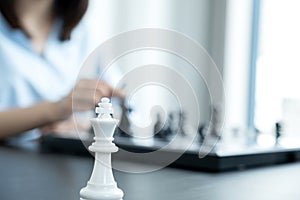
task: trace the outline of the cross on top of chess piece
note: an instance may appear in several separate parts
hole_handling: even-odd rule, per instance
[[[105,97],[103,98],[102,98],[100,102],[98,104],[99,107],[96,107],[95,111],[98,115],[98,119],[99,118],[103,119],[112,118],[111,115],[113,112],[112,104],[110,102],[109,98]]]

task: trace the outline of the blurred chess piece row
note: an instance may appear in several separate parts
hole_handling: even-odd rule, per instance
[[[172,112],[168,113],[167,118],[163,120],[161,113],[156,113],[156,117],[155,121],[153,125],[153,138],[165,141],[171,140],[176,134],[178,134],[183,137],[187,135],[185,128],[186,124],[186,114],[182,111],[178,111],[180,112]],[[129,138],[133,137],[132,127],[132,123],[129,116],[132,111],[126,103],[124,99],[121,103],[121,108],[122,112],[118,126],[116,129],[116,133],[115,134],[120,137],[124,137]]]
[[[274,123],[274,132],[268,135],[255,128],[250,130],[238,128],[239,127],[228,130],[222,130],[222,120],[221,111],[217,106],[213,106],[211,110],[211,119],[209,123],[202,123],[193,130],[191,128],[188,123],[187,114],[185,111],[173,111],[165,114],[158,112],[154,114],[154,118],[152,126],[154,130],[150,130],[151,137],[145,137],[154,142],[160,141],[168,143],[172,141],[175,137],[179,139],[180,143],[187,141],[196,133],[197,135],[194,141],[193,147],[199,148],[203,156],[208,153],[225,149],[229,150],[239,149],[256,148],[262,146],[261,141],[267,135],[273,144],[268,147],[282,147],[285,138],[283,138],[283,123],[280,121]],[[130,119],[130,115],[132,110],[123,100],[121,105],[122,113],[116,132],[116,136],[132,139],[134,136],[132,129],[133,125]],[[172,144],[181,146],[177,142]]]
[[[153,125],[153,138],[159,140],[165,141],[169,141],[173,139],[177,135],[184,138],[189,135],[187,129],[188,129],[188,125],[186,113],[181,110],[179,111],[175,111],[167,113],[167,117],[163,118],[161,113],[156,113],[156,117],[155,121]],[[220,130],[220,115],[219,111],[215,106],[212,109],[211,121],[209,125],[203,124],[199,125],[198,131],[198,140],[201,145],[207,137],[211,137],[218,140],[221,138]],[[133,137],[131,122],[129,116],[132,111],[126,103],[124,99],[121,103],[122,114],[117,128],[116,129],[116,135],[121,137],[125,137],[129,138]]]

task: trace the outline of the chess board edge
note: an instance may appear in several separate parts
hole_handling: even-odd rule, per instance
[[[197,152],[187,151],[171,164],[168,166],[203,171],[218,172],[256,167],[273,165],[293,162],[300,161],[300,149],[280,149],[269,151],[260,151],[253,153],[249,152],[245,153],[226,155],[219,155],[215,153],[211,153],[200,159]],[[91,144],[92,140],[82,140],[71,138],[63,138],[50,135],[41,137],[41,148],[42,152],[53,153],[69,154],[83,156],[91,156],[91,154],[86,148]],[[122,139],[116,138],[115,142],[118,147],[130,152],[141,153],[149,153],[157,150],[157,147],[141,146],[128,142],[131,139]],[[166,156],[177,152],[167,151],[160,151]],[[125,161],[128,158],[124,158]]]

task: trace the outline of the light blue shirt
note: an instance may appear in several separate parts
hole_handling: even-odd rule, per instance
[[[0,112],[12,108],[22,108],[31,106],[42,101],[56,101],[66,96],[71,90],[75,84],[81,66],[87,56],[91,51],[87,36],[87,31],[83,22],[74,29],[71,36],[71,40],[62,42],[58,38],[60,24],[58,20],[47,40],[42,56],[34,50],[29,39],[24,33],[19,30],[13,30],[7,23],[0,12]],[[31,131],[27,133],[25,138],[33,138],[39,135],[37,131]],[[15,123],[17,127],[18,122]]]

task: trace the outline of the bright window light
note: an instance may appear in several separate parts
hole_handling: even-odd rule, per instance
[[[255,106],[255,117],[254,121],[256,128],[265,133],[273,133],[276,121],[283,121],[285,134],[296,136],[300,129],[299,125],[300,111],[300,97],[300,55],[299,51],[300,45],[300,28],[299,24],[300,14],[300,0],[261,0],[261,9],[259,33],[259,41],[258,54],[256,66],[256,83]]]

